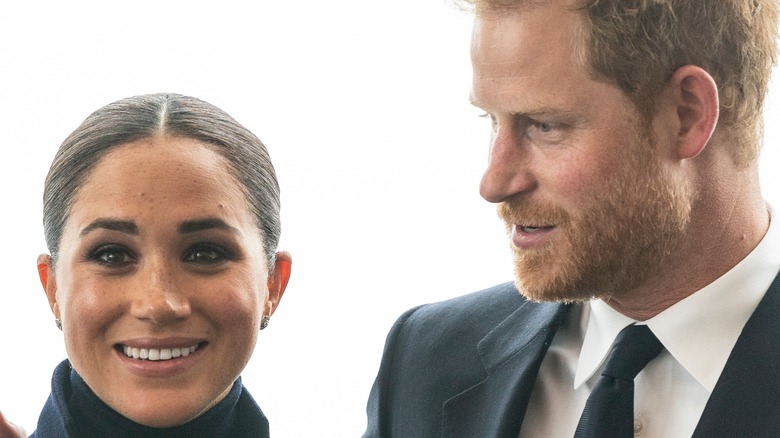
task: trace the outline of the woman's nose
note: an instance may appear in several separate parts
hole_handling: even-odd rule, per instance
[[[176,277],[168,263],[157,261],[138,272],[138,280],[135,284],[134,296],[131,313],[136,318],[149,321],[158,325],[187,318],[191,313],[190,303],[187,297],[187,291],[182,289]]]

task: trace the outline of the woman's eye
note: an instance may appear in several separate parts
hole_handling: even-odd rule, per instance
[[[229,259],[229,254],[224,249],[214,246],[209,245],[205,246],[197,246],[192,248],[185,254],[184,261],[203,264],[213,264],[222,262]]]
[[[103,246],[94,251],[90,255],[90,259],[95,261],[103,265],[111,267],[121,267],[133,262],[134,258],[127,249],[117,246],[110,245],[112,246]]]

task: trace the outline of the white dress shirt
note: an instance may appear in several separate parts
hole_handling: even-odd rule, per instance
[[[708,399],[744,326],[780,270],[780,221],[772,221],[764,238],[750,254],[728,272],[707,286],[644,322],[663,344],[665,350],[635,378],[634,436],[658,438],[690,437],[694,431]],[[637,321],[622,315],[600,300],[575,306],[556,334],[541,367],[521,429],[520,438],[544,438],[572,437],[589,394],[598,379],[603,364],[618,333],[625,327]]]

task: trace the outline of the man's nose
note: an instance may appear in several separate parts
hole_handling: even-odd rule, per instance
[[[528,156],[529,152],[520,139],[516,138],[510,129],[498,129],[491,140],[491,145],[488,164],[480,184],[480,195],[489,202],[499,203],[517,194],[532,190],[536,185],[536,181],[531,171]]]
[[[156,260],[149,263],[139,274],[138,280],[135,284],[134,298],[131,312],[134,317],[159,325],[188,317],[191,313],[190,303],[188,297],[187,291],[182,289],[177,281],[170,262],[162,260]]]

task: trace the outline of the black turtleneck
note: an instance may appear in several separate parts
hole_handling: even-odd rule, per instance
[[[267,419],[239,379],[234,384],[231,390],[225,398],[202,415],[185,424],[170,428],[154,428],[142,425],[126,418],[101,401],[71,367],[66,359],[55,370],[52,380],[52,392],[39,418],[37,428],[31,437],[40,438],[125,437],[171,438],[178,437],[248,437],[265,438],[269,437],[269,427]]]

